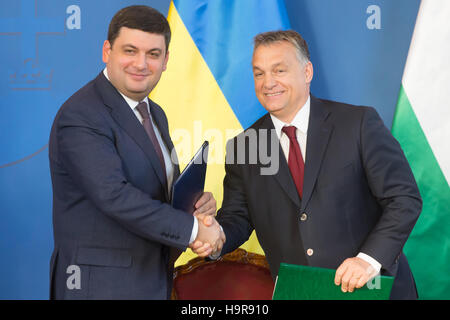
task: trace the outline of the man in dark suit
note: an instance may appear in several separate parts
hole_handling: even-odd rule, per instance
[[[280,262],[336,269],[335,283],[345,292],[360,288],[378,273],[395,277],[391,299],[416,299],[417,293],[413,277],[402,249],[421,211],[421,198],[412,173],[401,149],[373,108],[355,106],[318,99],[310,94],[310,85],[313,75],[307,44],[299,34],[293,31],[266,32],[255,37],[255,46],[252,60],[256,95],[268,113],[257,121],[247,130],[228,144],[223,204],[217,218],[225,233],[227,240],[221,254],[232,251],[246,241],[254,229],[266,255],[273,278],[277,276]],[[268,164],[266,152],[272,162]]]
[[[103,49],[103,57],[106,67],[100,74],[66,101],[57,114],[51,131],[49,153],[53,192],[54,251],[50,260],[51,299],[167,299],[171,292],[173,263],[178,254],[196,240],[206,244],[203,249],[207,253],[216,248],[221,230],[216,222],[207,227],[199,222],[207,215],[215,214],[216,205],[211,193],[204,193],[197,203],[194,215],[170,207],[170,187],[179,174],[174,147],[170,137],[167,119],[163,110],[148,97],[167,65],[170,28],[164,16],[153,8],[142,6],[132,6],[120,10],[112,19]]]

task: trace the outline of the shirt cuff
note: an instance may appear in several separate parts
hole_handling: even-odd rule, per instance
[[[216,251],[218,252],[212,253],[212,254],[208,256],[211,260],[217,260],[221,255],[221,251]]]
[[[197,237],[198,231],[198,220],[195,216],[194,218],[194,223],[190,239],[189,244],[189,245],[193,243]]]
[[[222,250],[218,251],[209,255],[208,257],[212,260],[217,260],[221,255]],[[222,232],[223,232],[223,230],[222,226],[219,225]]]
[[[380,263],[373,258],[368,255],[364,253],[360,252],[357,256],[357,257],[362,259],[371,265],[374,270],[375,270],[373,276],[375,276],[379,274],[382,266],[381,265]]]

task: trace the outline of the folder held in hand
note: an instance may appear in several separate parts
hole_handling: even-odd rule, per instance
[[[386,276],[377,276],[371,280],[364,286],[351,292],[341,292],[341,286],[335,285],[334,280],[336,270],[314,267],[281,263],[273,295],[273,300],[389,300],[390,294],[394,278]]]
[[[172,206],[175,208],[192,214],[195,210],[195,204],[202,194],[204,189],[207,165],[207,161],[209,146],[209,142],[205,141],[198,151],[184,169],[176,181],[172,184]]]

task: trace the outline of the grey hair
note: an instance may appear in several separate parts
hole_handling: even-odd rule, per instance
[[[271,31],[258,34],[254,38],[254,50],[261,45],[269,45],[273,43],[282,41],[286,41],[292,44],[296,49],[296,54],[299,61],[304,64],[308,63],[310,60],[310,55],[307,43],[300,34],[293,30],[279,30],[277,31]]]

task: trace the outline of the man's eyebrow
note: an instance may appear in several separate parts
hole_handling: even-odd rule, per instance
[[[139,49],[135,46],[131,44],[125,44],[121,47],[124,48],[128,47],[133,49],[137,50]],[[156,51],[158,52],[162,52],[162,49],[158,48],[153,48],[149,50],[148,51],[148,52],[152,52]]]
[[[284,64],[283,62],[279,62],[274,64],[273,63],[272,68],[274,67],[277,67]]]
[[[271,64],[271,68],[277,67],[284,64],[283,62],[280,62],[276,63],[272,65]],[[253,66],[253,70],[262,70],[261,68],[257,66]]]
[[[128,47],[134,48],[132,49],[136,49],[138,48],[131,44],[125,44],[121,47],[123,48]]]

